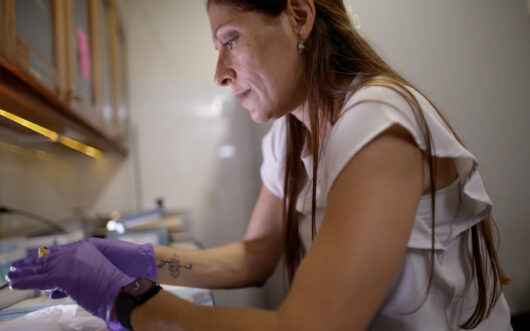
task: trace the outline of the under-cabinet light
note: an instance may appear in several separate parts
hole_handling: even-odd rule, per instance
[[[23,126],[44,136],[48,137],[51,141],[57,142],[57,141],[66,146],[93,158],[98,159],[101,157],[102,153],[101,151],[93,147],[89,146],[65,136],[61,136],[55,132],[34,123],[4,110],[0,108],[0,115]]]
[[[54,142],[58,140],[58,135],[56,132],[52,131],[34,123],[24,119],[18,116],[8,112],[0,108],[0,115],[13,121],[29,129],[47,137]]]
[[[101,157],[101,153],[102,152],[97,149],[79,142],[70,138],[63,136],[59,137],[59,142],[64,145],[69,147],[91,157],[98,159]]]

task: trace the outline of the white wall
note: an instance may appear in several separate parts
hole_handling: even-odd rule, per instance
[[[530,131],[530,14],[525,0],[412,0],[390,1],[346,0],[361,19],[363,34],[374,43],[385,59],[414,83],[438,105],[471,151],[478,157],[481,173],[494,204],[494,215],[500,231],[500,260],[507,273],[513,278],[512,283],[504,290],[513,313],[530,309],[530,263],[528,257],[530,249],[528,214],[530,215],[529,193],[530,183],[530,155],[529,151]]]

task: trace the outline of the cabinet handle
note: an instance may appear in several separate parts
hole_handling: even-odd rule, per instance
[[[68,100],[71,101],[79,102],[83,101],[83,99],[81,95],[80,95],[73,89],[68,92]]]

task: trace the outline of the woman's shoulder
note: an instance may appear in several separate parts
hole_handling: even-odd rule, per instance
[[[356,105],[367,102],[385,104],[390,105],[403,111],[411,108],[410,101],[413,97],[417,100],[421,108],[425,108],[425,103],[429,101],[415,88],[407,84],[385,76],[376,76],[368,78],[357,77],[352,81],[351,91],[347,93],[340,114],[342,114]]]
[[[421,134],[422,130],[418,118],[418,110],[425,114],[432,112],[426,99],[421,98],[421,94],[411,87],[396,84],[395,82],[384,77],[374,77],[366,80],[360,80],[356,85],[352,84],[352,90],[346,94],[342,107],[336,120],[333,124],[330,134],[330,140],[335,140],[337,135],[347,140],[360,142],[368,140],[394,124],[399,124],[412,133],[421,147]],[[415,99],[420,109],[414,109],[411,100]]]

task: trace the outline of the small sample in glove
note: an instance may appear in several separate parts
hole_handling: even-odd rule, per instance
[[[48,255],[48,251],[49,252],[47,247],[39,247],[38,252],[38,257],[42,257]]]

